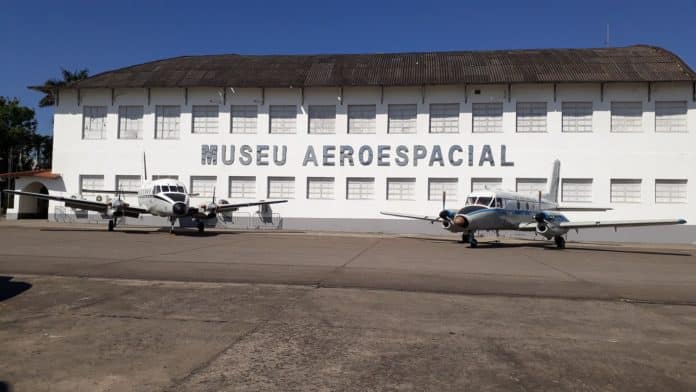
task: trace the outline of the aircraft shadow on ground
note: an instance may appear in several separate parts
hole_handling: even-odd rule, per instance
[[[11,390],[10,384],[6,382],[2,381],[0,381],[0,392],[10,392]]]
[[[607,247],[603,247],[599,244],[595,244],[589,243],[595,247],[582,246],[578,246],[571,244],[567,244],[565,250],[590,251],[593,252],[606,252],[634,254],[689,257],[693,255],[687,251],[682,252],[665,250],[652,250],[630,249],[618,249]],[[501,241],[479,241],[478,248],[486,249],[499,248],[540,248],[551,251],[562,251],[555,246],[552,242],[522,242],[508,243]],[[439,239],[423,237],[414,237],[410,236],[405,238],[423,240],[431,242],[444,243],[456,243],[467,246],[466,242],[449,239]]]
[[[28,283],[19,281],[12,281],[13,277],[7,276],[0,276],[0,302],[14,297],[26,291],[32,287],[32,285]],[[0,385],[0,392],[3,391],[1,383]]]

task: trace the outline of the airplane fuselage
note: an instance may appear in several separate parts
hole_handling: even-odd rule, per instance
[[[186,215],[189,210],[190,204],[190,198],[185,186],[182,182],[171,179],[162,179],[144,183],[137,195],[139,206],[147,210],[153,215],[163,217],[180,217]]]
[[[447,209],[440,213],[443,228],[451,232],[463,233],[481,230],[518,230],[521,224],[536,222],[541,213],[546,221],[561,222],[569,221],[566,217],[561,214],[548,212],[556,207],[556,203],[512,192],[498,191],[477,191],[468,195],[465,206],[458,210]],[[553,233],[556,235],[565,234],[566,230],[561,233]]]

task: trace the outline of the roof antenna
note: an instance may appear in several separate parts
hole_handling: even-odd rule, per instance
[[[607,49],[610,45],[610,26],[607,22],[606,27],[606,32],[605,43],[605,47],[607,47]]]

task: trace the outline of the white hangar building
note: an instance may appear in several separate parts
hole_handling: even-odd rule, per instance
[[[53,194],[77,195],[82,188],[135,189],[140,185],[143,151],[147,154],[148,173],[155,177],[174,176],[188,185],[201,204],[210,200],[214,188],[218,197],[234,201],[257,199],[290,199],[289,203],[272,207],[283,218],[284,228],[421,232],[437,230],[436,226],[384,217],[380,210],[436,215],[441,207],[441,193],[446,190],[448,208],[463,205],[467,192],[487,187],[534,193],[545,188],[554,158],[562,160],[560,200],[566,204],[613,208],[608,213],[569,213],[570,218],[592,219],[598,214],[610,219],[681,217],[696,223],[696,73],[676,55],[659,47],[635,46],[616,48],[374,54],[302,55],[232,55],[186,56],[150,62],[98,74],[58,91],[54,122],[54,150],[52,172],[18,177],[17,190],[38,191],[43,187]],[[7,215],[11,218],[35,216],[43,207],[35,201],[17,199]],[[56,219],[56,203],[48,206],[48,219]]]

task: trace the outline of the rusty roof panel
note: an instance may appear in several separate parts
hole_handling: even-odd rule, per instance
[[[677,56],[662,48],[641,45],[619,48],[581,49],[560,49],[372,54],[302,55],[280,55],[276,56],[236,55],[191,56],[160,60],[97,74],[72,86],[81,88],[98,87],[294,87],[329,86],[393,86],[480,83],[591,82],[627,82],[696,81],[696,74]]]

